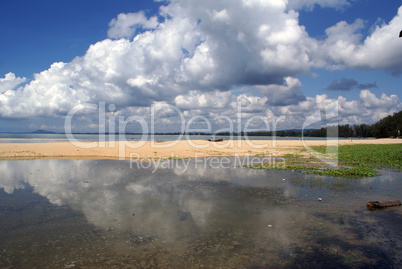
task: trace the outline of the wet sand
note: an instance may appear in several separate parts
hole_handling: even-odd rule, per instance
[[[286,154],[293,154],[306,157],[311,156],[307,148],[313,146],[321,146],[338,144],[343,145],[370,144],[402,144],[402,139],[364,139],[360,140],[327,140],[263,140],[229,140],[215,143],[202,140],[172,141],[166,142],[140,141],[104,142],[79,142],[75,143],[65,142],[35,143],[0,143],[0,160],[52,158],[93,159],[147,159],[151,158],[155,159],[162,158],[198,158],[214,156],[265,156],[280,157]]]

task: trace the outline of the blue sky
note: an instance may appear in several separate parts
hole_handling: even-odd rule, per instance
[[[52,63],[60,61],[70,62],[74,57],[84,55],[90,45],[107,38],[108,23],[120,13],[136,12],[144,9],[149,13],[156,13],[160,4],[150,1],[118,0],[114,1],[104,0],[97,1],[61,0],[42,0],[38,1],[22,0],[6,1],[1,2],[0,23],[2,30],[2,41],[0,47],[2,56],[0,60],[0,74],[11,72],[31,79],[33,73],[37,73],[49,68]]]
[[[219,115],[235,118],[234,104],[244,99],[245,119],[255,116],[282,115],[287,118],[281,128],[298,128],[308,115],[334,101],[339,101],[339,124],[372,123],[401,109],[402,39],[397,38],[402,27],[399,1],[338,0],[322,0],[258,1],[253,0],[215,1],[131,1],[127,0],[107,1],[48,0],[44,1],[12,0],[2,1],[0,11],[1,40],[0,45],[0,131],[27,131],[41,128],[57,131],[63,131],[65,117],[74,106],[86,103],[97,104],[101,102],[117,105],[113,115],[128,117],[134,114],[149,119],[150,106],[160,104],[169,104],[178,107],[187,117],[204,116],[210,120]],[[82,117],[76,119],[74,127],[77,131],[93,131],[100,127],[97,113],[82,111]],[[178,121],[162,113],[158,118],[161,130],[177,128]]]
[[[335,24],[341,20],[343,20],[349,23],[353,23],[356,18],[361,18],[366,22],[367,26],[361,33],[365,36],[370,35],[370,27],[375,24],[380,19],[388,23],[395,16],[400,5],[399,1],[374,1],[365,0],[361,1],[355,1],[351,3],[350,7],[339,10],[331,8],[318,8],[313,12],[305,10],[300,11],[300,24],[305,26],[310,36],[320,39],[325,38],[325,29]],[[389,76],[389,73],[383,70],[375,70],[365,71],[346,69],[330,72],[323,70],[315,71],[320,74],[320,80],[312,79],[307,76],[303,76],[303,90],[316,89],[316,92],[326,88],[334,79],[347,78],[353,78],[362,83],[369,83],[375,81],[381,90],[388,93],[396,93],[402,82],[401,77]],[[359,95],[359,91],[351,91],[342,95],[355,98]],[[338,92],[327,93],[330,97],[335,98]]]

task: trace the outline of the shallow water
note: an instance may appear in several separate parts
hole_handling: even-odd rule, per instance
[[[240,163],[233,159],[222,168],[217,168],[216,162],[225,158],[211,158],[210,159],[161,161],[153,164],[149,163],[108,160],[52,160],[0,161],[0,268],[363,268],[402,268],[402,207],[371,211],[364,205],[371,200],[402,199],[401,172],[380,171],[380,177],[360,179],[337,179],[286,171],[270,171],[242,168]]]

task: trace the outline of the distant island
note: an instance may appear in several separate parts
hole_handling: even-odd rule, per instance
[[[37,134],[57,134],[54,132],[48,131],[40,129],[37,130],[30,133]]]

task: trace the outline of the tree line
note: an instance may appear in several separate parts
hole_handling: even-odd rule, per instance
[[[305,130],[303,135],[307,137],[341,137],[345,138],[352,137],[360,137],[365,138],[370,137],[383,138],[398,137],[402,136],[397,132],[402,130],[402,111],[400,111],[382,119],[374,124],[370,125],[364,124],[356,125],[348,125],[350,124],[343,125],[324,127],[320,129],[313,129]],[[248,132],[246,136],[268,136],[291,137],[302,137],[302,130],[285,130],[283,131],[264,131]],[[216,135],[233,135],[244,136],[245,132],[235,133],[227,133],[223,132]]]
[[[374,124],[370,125],[365,124],[355,125],[349,125],[349,124],[337,126],[324,127],[320,129],[316,130],[310,130],[304,133],[304,136],[315,137],[324,137],[328,136],[349,137],[372,137],[381,138],[400,137],[400,131],[402,131],[402,111],[397,112],[384,118]]]

